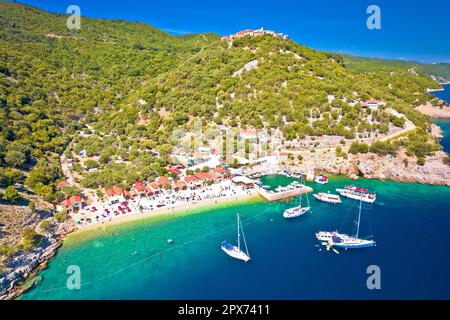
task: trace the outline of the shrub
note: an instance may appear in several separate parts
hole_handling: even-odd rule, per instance
[[[62,223],[66,221],[68,217],[68,215],[67,211],[63,210],[64,211],[59,212],[54,215],[54,217],[58,222]]]
[[[5,200],[12,203],[20,201],[22,199],[15,187],[11,186],[10,186],[4,191],[4,195],[3,196]]]
[[[369,145],[368,145],[365,143],[363,143],[353,142],[349,150],[349,153],[353,154],[364,153],[368,153],[369,151]]]
[[[417,160],[417,164],[420,166],[424,166],[426,162],[426,159],[422,157],[419,157]]]
[[[26,228],[23,232],[21,246],[23,250],[28,251],[39,246],[43,239],[43,236],[39,235],[36,231],[30,228]]]

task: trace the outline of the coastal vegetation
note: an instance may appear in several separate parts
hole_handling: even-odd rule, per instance
[[[409,70],[409,72],[415,72],[415,70],[426,74],[433,77],[441,82],[450,82],[450,63],[437,63],[433,64],[429,63],[421,63],[413,61],[407,61],[387,59],[379,59],[362,57],[358,57],[347,55],[342,55],[341,57],[344,63],[349,69],[360,72],[377,72],[381,71],[392,72],[399,71],[401,72]]]
[[[56,183],[65,179],[60,164],[60,155],[73,160],[71,171],[82,188],[98,189],[116,186],[129,187],[133,181],[152,181],[158,176],[166,175],[174,142],[171,138],[172,131],[180,128],[191,130],[195,120],[201,121],[205,126],[225,131],[233,127],[280,130],[286,141],[310,137],[337,136],[354,141],[386,134],[395,128],[403,128],[408,120],[418,128],[419,135],[411,134],[398,141],[353,144],[349,151],[344,148],[337,154],[345,158],[354,153],[394,154],[399,147],[406,147],[409,154],[425,157],[440,148],[435,141],[429,146],[431,120],[416,111],[416,107],[432,99],[425,89],[440,87],[424,69],[395,68],[395,72],[374,60],[365,60],[316,51],[294,42],[269,36],[247,37],[234,41],[231,47],[217,35],[209,34],[175,37],[142,23],[83,18],[83,27],[79,30],[67,30],[66,16],[50,14],[22,4],[0,2],[0,182],[5,188],[19,182],[48,201],[60,202],[62,198],[76,194],[78,190],[58,189]],[[364,102],[371,99],[383,101],[384,105],[375,111],[364,107]]]

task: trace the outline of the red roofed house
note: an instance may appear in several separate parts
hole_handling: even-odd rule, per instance
[[[183,181],[179,181],[175,183],[172,189],[175,191],[184,190],[186,190],[188,187],[187,183]]]
[[[184,178],[184,181],[191,190],[197,188],[197,187],[202,185],[202,184],[198,179],[197,177],[193,176],[188,176]]]
[[[71,185],[69,181],[67,180],[63,181],[62,181],[58,183],[57,182],[56,188],[57,186],[57,189],[61,190],[62,188],[66,186],[70,186]]]
[[[173,173],[178,175],[179,174],[181,173],[181,170],[177,168],[172,168],[168,170],[169,173]]]
[[[149,184],[149,186],[151,190],[154,194],[159,194],[161,192],[161,188],[159,184],[157,182],[153,182]]]
[[[223,177],[222,175],[215,172],[209,172],[210,180],[214,182],[216,182],[222,179]]]
[[[75,212],[80,210],[84,208],[85,202],[83,198],[79,196],[73,196],[68,199],[64,200],[61,205],[63,209],[69,212]]]
[[[212,178],[210,173],[208,172],[198,172],[200,173],[196,173],[195,176],[198,180],[203,182],[204,181],[211,180],[211,178]]]
[[[132,191],[133,191],[138,195],[142,197],[144,197],[153,195],[154,192],[150,188],[146,187],[144,183],[138,182],[137,182],[133,184]]]
[[[240,137],[244,139],[256,139],[258,135],[256,129],[241,129],[240,132]]]
[[[111,189],[106,190],[106,194],[109,201],[112,204],[119,202],[122,202],[126,200],[126,197],[129,197],[130,195],[128,191],[123,189],[119,187],[114,187]]]
[[[364,103],[362,107],[364,108],[368,108],[374,111],[377,111],[379,109],[380,105],[385,105],[384,101],[373,100],[369,100]]]
[[[163,188],[167,189],[167,186],[171,185],[172,179],[167,177],[162,176],[164,177],[159,177],[155,180],[156,184],[157,182],[161,188]]]
[[[213,168],[212,171],[214,171],[216,173],[220,174],[224,176],[228,176],[230,173],[230,171],[224,168],[216,167],[218,168]]]

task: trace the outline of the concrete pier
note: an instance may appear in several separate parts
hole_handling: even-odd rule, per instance
[[[303,188],[298,188],[291,190],[280,192],[269,191],[259,187],[257,187],[257,190],[258,194],[265,198],[267,201],[272,202],[283,200],[291,198],[298,196],[302,194],[311,193],[314,191],[311,187],[305,186],[301,187]]]

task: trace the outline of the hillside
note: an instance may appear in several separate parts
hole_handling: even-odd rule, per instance
[[[444,63],[430,64],[411,61],[406,61],[386,59],[378,59],[352,56],[348,55],[342,55],[345,65],[351,70],[362,72],[373,72],[384,71],[388,72],[393,71],[402,71],[409,70],[413,68],[430,76],[434,77],[441,82],[450,82],[450,63]]]
[[[80,31],[69,31],[66,27],[66,16],[48,13],[22,4],[0,2],[0,167],[15,168],[23,172],[26,186],[49,201],[59,201],[68,195],[56,189],[56,182],[63,179],[59,158],[61,154],[77,160],[72,169],[75,180],[85,187],[94,189],[120,184],[128,186],[134,181],[154,178],[165,173],[174,142],[169,138],[175,128],[190,128],[194,119],[202,120],[204,124],[224,131],[232,127],[276,128],[282,132],[286,141],[308,138],[335,136],[351,140],[369,139],[388,134],[410,122],[419,129],[421,155],[429,135],[431,121],[413,109],[431,98],[425,89],[440,87],[423,73],[400,69],[393,73],[383,69],[368,73],[357,72],[342,62],[342,58],[313,50],[291,41],[265,36],[257,38],[247,37],[236,41],[231,48],[215,34],[174,37],[143,23],[83,18],[83,25]],[[383,100],[386,106],[374,113],[362,108],[362,102],[371,99]],[[407,140],[402,142],[414,153],[417,141]],[[79,161],[77,155],[85,150],[87,159]],[[433,142],[424,155],[439,148]],[[0,179],[7,172],[0,168]]]

